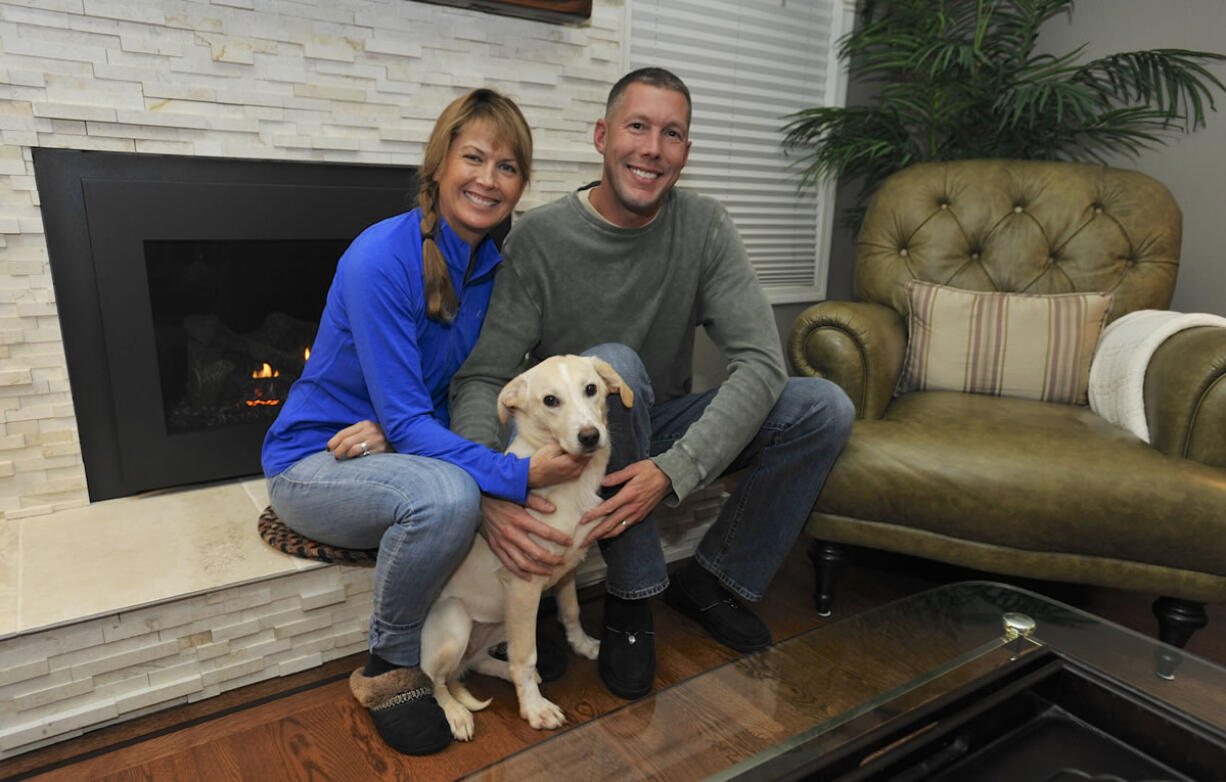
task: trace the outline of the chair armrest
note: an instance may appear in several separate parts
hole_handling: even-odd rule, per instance
[[[821,302],[807,309],[799,315],[791,330],[788,347],[789,357],[796,372],[802,375],[824,377],[839,385],[854,402],[858,418],[880,418],[892,398],[902,364],[906,342],[904,322],[898,313],[883,305],[870,302]]]
[[[1178,332],[1164,341],[1151,357],[1146,372],[1144,386],[1145,411],[1152,446],[1161,452],[1184,457],[1213,466],[1226,467],[1226,328],[1202,326]]]

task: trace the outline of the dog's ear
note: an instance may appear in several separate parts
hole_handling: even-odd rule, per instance
[[[513,411],[524,403],[527,390],[527,381],[520,375],[507,383],[498,395],[497,404],[498,417],[501,423],[506,424]]]
[[[610,394],[615,393],[619,394],[622,404],[628,408],[632,407],[634,396],[633,392],[608,362],[593,357],[592,361],[598,375],[603,379],[607,386]]]

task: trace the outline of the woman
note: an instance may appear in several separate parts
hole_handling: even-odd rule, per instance
[[[265,439],[262,456],[273,508],[289,527],[310,539],[347,548],[378,548],[367,666],[351,676],[351,687],[388,745],[409,755],[441,751],[452,739],[448,725],[419,666],[421,626],[445,579],[464,557],[480,524],[481,493],[525,503],[529,490],[576,476],[583,465],[555,448],[525,460],[477,445],[448,431],[448,385],[478,337],[500,255],[487,233],[509,215],[529,181],[532,150],[530,130],[515,103],[491,90],[478,89],[453,102],[440,116],[429,139],[420,173],[419,208],[374,224],[357,237],[338,262],[309,362]],[[366,419],[377,421],[382,431],[369,423],[342,427]]]

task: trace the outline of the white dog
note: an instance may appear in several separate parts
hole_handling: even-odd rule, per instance
[[[468,554],[444,586],[423,624],[421,666],[433,683],[434,696],[444,711],[455,739],[470,740],[473,735],[473,711],[485,708],[491,701],[479,701],[457,680],[470,669],[509,680],[515,685],[521,716],[537,729],[554,729],[565,723],[564,711],[540,694],[536,669],[536,622],[540,595],[555,584],[559,616],[571,648],[588,659],[596,659],[600,643],[586,634],[581,626],[573,571],[586,552],[576,532],[580,516],[601,502],[598,493],[611,451],[605,413],[607,396],[616,392],[627,407],[632,404],[633,394],[609,364],[599,359],[575,356],[552,356],[509,382],[498,395],[498,415],[504,423],[513,415],[516,431],[507,452],[528,458],[542,447],[555,442],[568,453],[591,457],[581,475],[575,480],[535,491],[556,505],[555,513],[532,515],[575,539],[568,549],[547,541],[537,541],[565,559],[549,576],[532,575],[528,581],[508,571],[479,534]],[[505,663],[487,655],[488,647],[507,639],[508,659]]]

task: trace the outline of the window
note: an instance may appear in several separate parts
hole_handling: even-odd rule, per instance
[[[843,105],[847,77],[835,54],[837,39],[850,28],[855,5],[849,0],[631,0],[628,4],[628,69],[659,65],[677,74],[691,90],[693,103],[692,152],[679,184],[720,200],[732,215],[763,286],[774,303],[812,301],[824,297],[834,194],[833,183],[797,190],[803,166],[784,153],[780,145],[786,115],[816,105]]]

